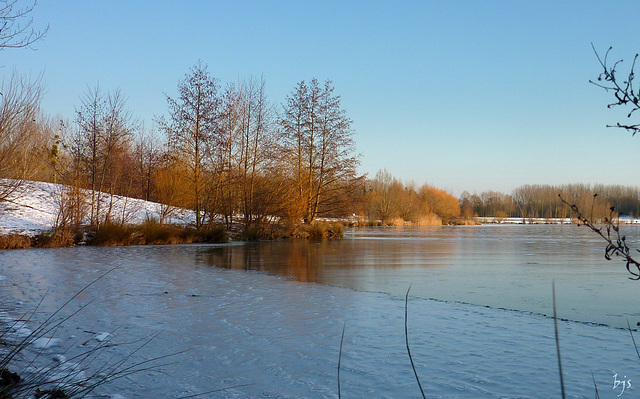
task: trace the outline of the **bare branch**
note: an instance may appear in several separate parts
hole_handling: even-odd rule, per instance
[[[603,60],[600,56],[592,43],[593,50],[602,68],[602,72],[597,76],[597,82],[589,81],[592,84],[608,92],[612,91],[615,101],[607,105],[608,109],[618,106],[622,106],[631,107],[626,117],[630,119],[636,110],[640,109],[640,89],[634,89],[633,82],[635,75],[635,67],[638,56],[637,53],[634,58],[625,80],[620,81],[617,75],[617,68],[622,64],[622,60],[615,62],[613,66],[609,66],[608,61],[609,54],[613,48],[611,47],[607,50]],[[613,126],[624,129],[632,133],[633,137],[640,129],[640,124],[624,124],[618,123],[615,125],[608,125],[608,127]]]
[[[32,4],[20,5],[20,0],[1,0],[0,5],[0,50],[7,48],[22,48],[29,47],[34,43],[41,39],[45,36],[49,29],[48,24],[43,30],[36,30],[33,25],[33,18],[29,16],[37,4],[37,0],[33,0]]]
[[[629,277],[633,280],[640,280],[640,262],[636,261],[631,255],[631,250],[626,242],[626,237],[620,234],[619,224],[613,223],[616,217],[615,208],[611,206],[609,217],[605,218],[603,227],[596,227],[592,219],[585,217],[581,212],[577,205],[567,202],[559,193],[559,198],[564,204],[568,205],[575,214],[578,220],[581,224],[586,226],[601,237],[608,243],[605,249],[605,259],[611,260],[613,256],[621,256],[626,263],[626,267],[628,271],[633,277]]]

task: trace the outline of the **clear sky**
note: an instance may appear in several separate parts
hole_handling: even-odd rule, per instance
[[[640,1],[347,1],[237,1],[41,0],[33,13],[36,27],[51,25],[46,38],[35,45],[36,50],[6,50],[0,53],[0,73],[6,79],[13,69],[34,75],[44,74],[47,90],[42,109],[49,114],[73,119],[81,94],[98,84],[107,91],[119,88],[127,96],[129,109],[150,128],[155,116],[168,112],[164,93],[175,97],[177,83],[199,59],[208,65],[210,73],[224,83],[264,75],[270,100],[281,104],[297,83],[315,77],[322,81],[331,79],[353,124],[358,152],[362,153],[360,172],[373,176],[384,167],[394,176],[418,184],[428,183],[458,195],[465,189],[471,193],[492,190],[508,193],[523,184],[601,183],[640,185],[640,138],[607,126],[625,118],[625,112],[606,109],[612,96],[587,82],[601,72],[590,43],[602,52],[613,45],[613,58],[624,58],[627,66],[640,48],[639,21]]]

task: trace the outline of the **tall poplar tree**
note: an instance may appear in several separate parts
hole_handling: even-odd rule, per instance
[[[177,98],[166,97],[169,108],[170,120],[159,119],[160,128],[167,134],[172,155],[183,159],[189,170],[193,197],[191,203],[196,215],[196,227],[201,228],[203,221],[203,213],[204,163],[206,153],[216,144],[217,136],[217,120],[220,104],[218,93],[219,86],[217,80],[211,77],[205,64],[198,62],[178,85],[179,94]]]
[[[312,223],[319,215],[335,213],[344,208],[351,192],[362,183],[363,178],[356,175],[356,168],[359,163],[358,156],[355,152],[354,132],[351,127],[351,121],[342,107],[340,96],[335,95],[331,81],[327,80],[323,86],[314,77],[308,85],[303,81],[299,83],[287,99],[284,112],[284,117],[281,123],[284,135],[284,142],[293,176],[296,182],[302,216],[305,223]]]

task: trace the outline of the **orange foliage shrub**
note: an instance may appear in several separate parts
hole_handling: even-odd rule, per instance
[[[442,219],[443,223],[447,223],[452,219],[460,216],[461,212],[458,199],[445,191],[428,185],[425,185],[420,188],[419,193],[422,202],[427,213],[434,213]]]

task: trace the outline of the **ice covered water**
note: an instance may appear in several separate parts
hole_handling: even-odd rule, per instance
[[[216,247],[201,251],[199,259],[206,264],[244,270],[258,270],[299,280],[352,288],[361,291],[383,292],[401,298],[412,283],[412,294],[422,298],[432,298],[549,315],[552,309],[552,281],[556,284],[559,316],[571,320],[627,328],[627,318],[634,326],[640,319],[640,309],[636,304],[640,296],[640,283],[629,279],[630,275],[621,260],[605,261],[604,256],[605,242],[586,228],[573,225],[489,225],[485,226],[454,227],[361,229],[348,231],[346,240],[334,242],[279,242]],[[639,225],[622,227],[631,246],[638,241]]]
[[[83,305],[89,305],[60,326],[57,345],[41,349],[52,358],[64,351],[68,358],[74,347],[106,332],[111,343],[135,342],[156,333],[160,334],[134,355],[133,362],[173,353],[168,365],[160,366],[161,373],[149,371],[129,376],[103,387],[101,392],[129,397],[179,397],[225,388],[202,397],[337,397],[337,363],[342,327],[346,323],[340,383],[344,397],[420,397],[406,351],[404,332],[404,295],[410,283],[409,313],[409,340],[419,376],[428,398],[537,398],[560,397],[552,318],[544,315],[551,312],[551,280],[556,280],[560,316],[569,320],[558,323],[568,397],[594,397],[592,372],[601,397],[634,397],[636,379],[640,385],[640,365],[628,332],[619,327],[620,318],[634,321],[640,283],[628,280],[623,264],[602,260],[602,244],[575,226],[485,226],[470,228],[351,230],[345,240],[334,242],[272,242],[252,244],[103,248],[92,247],[0,252],[0,299],[4,310],[16,316],[36,306],[41,297],[46,297],[31,323],[35,324],[104,272],[117,267],[75,299],[62,314],[70,314]],[[112,356],[125,356],[138,347],[123,345],[110,348]]]

